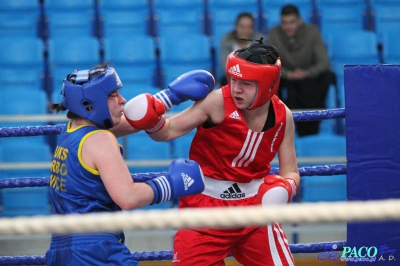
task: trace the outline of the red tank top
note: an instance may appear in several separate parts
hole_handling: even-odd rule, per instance
[[[227,180],[236,182],[247,183],[254,179],[260,179],[266,176],[270,170],[270,162],[273,160],[285,134],[286,118],[286,112],[284,104],[280,101],[278,97],[274,96],[271,99],[275,114],[275,125],[271,128],[263,132],[255,132],[248,128],[243,118],[241,110],[237,108],[231,96],[229,86],[227,85],[221,88],[224,100],[225,116],[223,120],[220,124],[210,128],[204,128],[202,124],[198,128],[192,142],[189,154],[190,158],[198,162],[202,168],[204,175],[208,177],[220,180]]]

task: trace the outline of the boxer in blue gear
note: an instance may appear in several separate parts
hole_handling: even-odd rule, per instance
[[[122,156],[122,150],[116,138],[139,131],[128,123],[123,114],[126,101],[119,93],[122,85],[114,68],[104,64],[92,70],[76,70],[65,78],[61,92],[61,102],[57,104],[51,104],[50,109],[57,112],[68,110],[67,116],[70,120],[61,133],[53,158],[50,177],[50,192],[53,214],[66,214],[112,212],[136,209],[151,204],[155,204],[185,195],[200,193],[204,190],[203,176],[201,169],[197,163],[191,160],[178,159],[172,162],[166,175],[158,177],[153,181],[148,183],[135,183]],[[90,233],[80,233],[52,235],[50,247],[46,254],[46,265],[139,265],[133,258],[131,253],[124,243],[124,232],[108,232]]]

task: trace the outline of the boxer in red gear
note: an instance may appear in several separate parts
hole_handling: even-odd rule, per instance
[[[196,128],[197,130],[190,147],[189,158],[197,161],[203,170],[205,187],[202,194],[180,197],[179,208],[202,208],[280,204],[287,204],[296,191],[300,178],[294,145],[294,125],[292,113],[276,95],[279,84],[281,66],[278,51],[274,47],[264,44],[261,39],[247,48],[236,50],[229,55],[226,66],[228,85],[211,92],[202,100],[197,101],[190,107],[166,120],[163,128],[148,135],[156,141],[167,141],[183,135]],[[194,265],[198,266],[225,265],[224,260],[231,252],[239,263],[247,266],[268,265],[294,265],[294,259],[289,249],[288,242],[280,224],[274,222],[263,226],[249,226],[231,229],[207,228],[180,229],[175,235],[173,265]],[[269,175],[271,168],[270,164],[277,153],[279,161],[279,175]]]

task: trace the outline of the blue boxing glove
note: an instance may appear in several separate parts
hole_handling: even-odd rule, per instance
[[[157,98],[162,101],[167,111],[174,105],[178,105],[183,102],[190,100],[196,101],[204,98],[214,89],[215,83],[214,77],[208,71],[202,70],[194,70],[186,73],[180,76],[168,85],[168,88],[163,90],[153,95]]]
[[[165,176],[161,176],[145,182],[150,185],[154,192],[154,199],[152,204],[156,204],[167,201],[177,197],[198,194],[204,191],[205,185],[204,186],[203,174],[201,169],[197,162],[192,160],[180,159],[176,159],[171,163]]]

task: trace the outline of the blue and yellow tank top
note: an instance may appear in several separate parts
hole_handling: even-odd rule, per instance
[[[87,125],[80,126],[74,129],[70,129],[70,123],[68,123],[63,130],[60,136],[60,139],[56,148],[52,162],[50,178],[50,194],[52,203],[53,213],[58,214],[83,213],[96,212],[107,212],[121,210],[119,206],[114,203],[106,189],[101,179],[98,171],[87,166],[83,161],[81,155],[83,143],[91,135],[103,131],[96,127]]]

